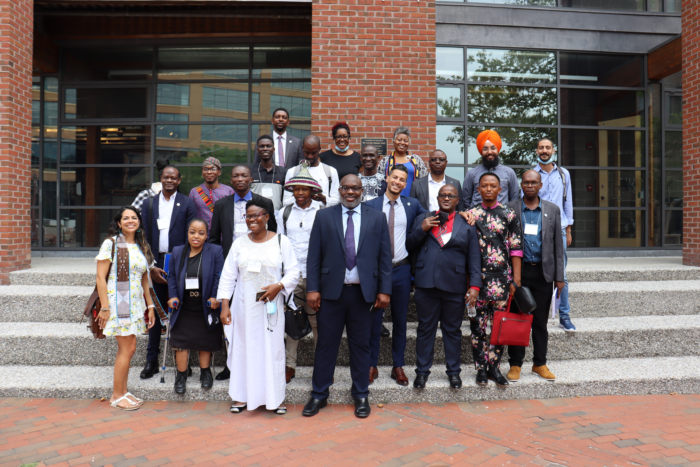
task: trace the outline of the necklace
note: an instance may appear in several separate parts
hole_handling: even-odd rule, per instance
[[[303,213],[304,211],[305,213],[300,222],[299,225],[300,228],[303,228],[303,225],[305,220],[307,216],[311,210],[306,210],[302,209]]]

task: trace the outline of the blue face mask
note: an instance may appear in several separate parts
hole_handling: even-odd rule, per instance
[[[277,312],[276,303],[273,301],[269,301],[265,303],[265,305],[267,314],[272,315],[276,313]]]
[[[550,159],[546,161],[542,160],[539,156],[538,158],[538,162],[544,165],[546,165],[552,163],[553,163],[552,157],[550,157]]]
[[[339,148],[336,144],[335,146],[335,150],[338,152],[342,153],[346,151],[347,149],[348,148],[344,149]]]

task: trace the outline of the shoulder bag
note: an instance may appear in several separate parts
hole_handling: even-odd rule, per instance
[[[292,309],[289,305],[290,300],[294,297],[294,293],[292,292],[284,303],[285,325],[285,332],[290,339],[298,340],[312,332],[312,329],[306,312],[303,306],[298,306],[296,310]],[[278,233],[278,240],[280,248],[280,254],[282,254],[281,249],[281,238]],[[284,275],[284,262],[282,262],[281,273],[282,278]]]
[[[97,287],[96,285],[95,288],[89,298],[81,318],[80,323],[82,323],[84,318],[87,317],[89,321],[87,328],[93,335],[95,339],[104,339],[105,337],[103,331],[100,327],[96,316],[98,315],[102,306]],[[116,242],[111,237],[108,239],[112,241],[112,247],[111,252],[112,262],[111,261],[107,273],[107,282],[111,273],[112,263],[114,259]]]
[[[525,347],[529,346],[531,329],[534,316],[531,314],[524,314],[516,312],[511,312],[511,308],[513,296],[509,297],[507,308],[505,312],[498,311],[494,313],[491,340],[491,345],[508,345],[521,346]]]

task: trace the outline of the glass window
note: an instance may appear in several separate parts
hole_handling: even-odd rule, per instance
[[[624,130],[587,130],[561,129],[562,142],[559,149],[562,165],[567,166],[637,167],[645,167],[645,139],[644,132]]]
[[[683,154],[682,147],[682,132],[677,131],[665,132],[665,168],[682,168],[683,162],[682,158]]]
[[[665,172],[665,207],[683,207],[683,172],[679,170],[670,170]]]
[[[682,97],[679,95],[669,95],[668,100],[667,125],[679,126],[682,125]]]
[[[205,79],[209,80],[216,79],[247,79],[249,75],[249,47],[207,47],[158,48],[158,79],[176,80]]]
[[[572,226],[572,248],[632,248],[644,246],[646,213],[642,210],[574,210],[575,222]]]
[[[156,128],[156,138],[171,138],[180,139],[182,138],[187,139],[189,126],[187,125],[158,125]],[[157,116],[157,120],[162,121],[188,121],[188,115],[176,114],[165,114],[159,113]]]
[[[566,125],[576,125],[622,127],[644,127],[644,111],[645,93],[641,91],[633,91],[561,88],[561,124]]]
[[[61,236],[60,247],[70,248],[89,247],[100,247],[106,237],[111,222],[119,209],[62,209],[60,212],[60,232]],[[55,231],[55,218],[53,221]]]
[[[252,111],[251,114],[252,120],[270,122],[272,111],[277,108],[282,107],[289,111],[291,120],[311,120],[311,92],[306,90],[284,89],[272,86],[273,83],[253,83],[252,90],[259,95],[259,108]]]
[[[32,208],[30,212],[31,214],[31,248],[37,248],[41,245],[40,240],[41,225],[41,220],[39,216],[39,208]]]
[[[88,126],[62,127],[61,164],[150,164],[151,142],[150,125],[142,126],[115,125],[113,126]]]
[[[165,158],[176,164],[201,164],[206,157],[212,156],[218,159],[223,163],[230,163],[247,162],[248,125],[222,124],[214,125],[189,125],[186,134],[177,133],[179,125],[158,125],[158,131],[169,136],[164,138],[156,137],[156,159]]]
[[[492,82],[523,83],[543,84],[556,83],[556,54],[552,52],[509,50],[485,49],[478,49],[468,48],[467,53],[467,79],[471,81]]]
[[[149,47],[109,47],[70,49],[65,51],[64,56],[63,74],[65,81],[106,81],[143,80],[151,78],[153,66],[153,49]]]
[[[148,88],[143,86],[138,88],[114,88],[110,89],[98,88],[65,88],[64,119],[144,119],[148,117]]]
[[[665,212],[665,246],[682,246],[683,242],[683,210],[669,210]]]
[[[592,54],[561,52],[560,57],[560,76],[561,84],[592,86],[643,87],[643,56],[635,55],[607,54]]]
[[[165,83],[163,84],[158,84],[157,89],[157,105],[182,106],[188,107],[190,98],[190,85],[185,85]]]
[[[202,92],[202,107],[216,109],[228,110],[248,113],[248,92],[231,89],[224,89],[204,86]],[[259,93],[253,93],[253,113],[259,113]]]
[[[469,85],[467,95],[468,120],[472,122],[486,123],[557,124],[557,105],[556,88],[524,87],[485,85]]]
[[[256,141],[259,136],[266,135],[275,136],[274,130],[270,124],[253,124],[251,127],[251,141],[250,139],[251,154],[254,154]],[[311,132],[311,125],[307,124],[290,124],[286,130],[287,134],[302,139]],[[359,146],[359,140],[354,141],[351,137],[350,144],[352,148],[355,145]],[[361,148],[357,147],[356,150],[359,152]]]
[[[58,79],[53,77],[46,77],[44,80],[44,138],[57,138],[58,112]]]
[[[551,138],[557,147],[557,132],[556,128],[519,128],[497,127],[470,126],[468,133],[469,137],[467,154],[468,154],[467,164],[482,164],[481,154],[476,145],[476,139],[479,133],[487,129],[495,130],[501,138],[503,144],[499,156],[502,164],[509,166],[525,165],[532,166],[536,163],[535,149],[539,140],[544,137]]]
[[[678,72],[661,79],[661,81],[666,89],[682,89],[682,71]]]
[[[39,167],[40,159],[41,113],[41,82],[34,82],[32,85],[32,110],[31,119],[32,123],[31,144],[31,168],[38,171]]]
[[[286,46],[282,47],[270,46],[264,46],[254,47],[253,52],[253,78],[258,79],[290,79],[300,77],[305,77],[303,73],[310,73],[311,65],[311,46],[300,45],[298,46]]]
[[[646,0],[561,0],[561,6],[566,7],[586,9],[624,10],[639,11],[646,11]]]
[[[680,13],[681,11],[681,0],[665,0],[664,5],[664,10],[665,12],[669,12]]]
[[[463,48],[442,47],[436,47],[436,80],[464,80],[464,52]]]
[[[460,181],[460,183],[465,179],[466,171],[467,169],[463,167],[450,167],[448,166],[445,170],[446,175],[456,179]]]
[[[574,207],[644,207],[644,173],[640,170],[607,170],[585,169],[571,169],[571,175]]]
[[[462,114],[461,110],[462,100],[461,96],[462,92],[462,88],[459,86],[452,86],[448,87],[444,86],[438,86],[437,91],[437,116],[445,118],[461,118]]]
[[[444,125],[437,125],[436,130],[436,148],[444,151],[447,156],[448,163],[457,164],[465,164],[464,151],[464,126]]]
[[[62,167],[60,181],[60,206],[118,206],[129,205],[139,193],[150,185],[150,168],[133,166],[101,168],[103,167],[79,168]]]

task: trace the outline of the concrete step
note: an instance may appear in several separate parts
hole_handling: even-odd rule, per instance
[[[548,365],[558,378],[555,382],[545,381],[530,372],[529,365],[525,367],[520,381],[503,390],[497,388],[492,381],[487,387],[478,387],[474,381],[476,372],[471,365],[464,365],[462,371],[463,387],[457,390],[451,389],[441,368],[434,368],[425,390],[415,390],[412,385],[415,376],[413,368],[405,369],[411,383],[408,387],[399,386],[389,378],[390,367],[380,367],[378,379],[370,387],[370,402],[375,403],[466,402],[479,400],[538,399],[565,397],[608,395],[666,394],[671,393],[697,394],[700,390],[700,376],[696,370],[700,365],[700,356],[683,357],[624,358],[578,361],[555,361]],[[80,399],[110,397],[113,379],[113,368],[109,366],[0,366],[0,397],[23,397]],[[130,370],[128,387],[131,392],[147,400],[185,400],[230,401],[228,394],[228,382],[215,381],[212,390],[204,391],[200,387],[197,367],[189,380],[186,394],[180,397],[173,392],[174,370],[170,366],[166,372],[165,384],[161,384],[159,374],[148,380],[141,380],[138,376],[140,369],[135,367]],[[285,402],[289,404],[304,404],[308,399],[311,388],[312,367],[299,367],[296,378],[287,386]],[[335,370],[335,384],[331,387],[329,403],[352,403],[350,391],[351,381],[348,368],[340,367]],[[502,373],[507,373],[508,365],[503,364]]]
[[[574,320],[579,332],[565,333],[555,321],[550,322],[548,358],[552,360],[584,360],[601,358],[674,356],[700,356],[700,315],[683,315],[679,316],[649,316],[602,318],[585,318]],[[84,325],[64,323],[5,323],[0,329],[0,365],[113,365],[117,347],[114,339],[95,340]],[[298,351],[298,365],[309,366],[313,364],[314,354],[313,337],[309,335],[301,340]],[[415,361],[416,323],[410,323],[407,332],[406,364],[412,366]],[[139,367],[145,363],[147,336],[139,335],[137,339],[137,349],[132,364]],[[462,361],[467,363],[472,362],[470,333],[468,323],[463,326]],[[383,338],[381,343],[379,364],[391,366],[391,338]],[[441,332],[438,331],[435,346],[435,364],[444,364],[444,351]],[[339,351],[338,365],[349,366],[349,352],[345,335]],[[531,346],[527,352],[530,359]]]
[[[11,285],[44,285],[67,286],[84,286],[94,288],[95,284],[96,266],[94,259],[88,258],[32,258],[32,268],[10,273],[10,279]]]
[[[88,299],[94,288],[85,286],[33,285],[11,285],[0,287],[0,322],[41,322],[74,323],[79,321]]]

